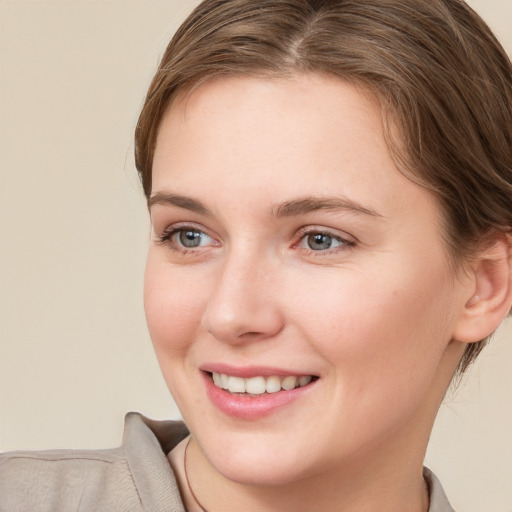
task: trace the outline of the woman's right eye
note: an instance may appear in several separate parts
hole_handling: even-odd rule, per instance
[[[192,230],[180,230],[176,232],[173,236],[174,240],[184,247],[193,248],[208,245],[209,240],[212,240],[209,236],[202,232],[197,230]]]
[[[185,227],[183,228],[173,228],[166,231],[160,236],[158,238],[158,242],[168,246],[171,249],[180,252],[185,252],[188,250],[215,245],[215,240],[210,236],[204,232],[198,229],[190,227]]]

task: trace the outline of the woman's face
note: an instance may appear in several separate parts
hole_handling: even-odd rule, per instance
[[[152,233],[145,282],[145,306],[150,333],[163,374],[186,422],[213,467],[232,480],[256,483],[285,483],[373,457],[396,456],[401,447],[422,445],[461,350],[446,363],[454,343],[449,343],[463,304],[468,300],[467,287],[454,278],[443,244],[439,207],[430,193],[404,178],[395,168],[384,141],[379,108],[369,95],[336,78],[299,75],[293,79],[228,78],[205,83],[186,100],[175,101],[161,125],[155,153],[151,207]]]

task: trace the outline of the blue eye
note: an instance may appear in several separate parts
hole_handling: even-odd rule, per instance
[[[212,244],[213,239],[205,233],[201,231],[194,229],[178,229],[173,232],[169,238],[173,242],[185,248],[195,248],[204,246]]]
[[[157,238],[158,243],[165,245],[171,250],[177,252],[186,253],[187,251],[208,246],[218,245],[215,240],[204,232],[194,227],[186,227],[180,228],[181,227],[170,228]]]
[[[177,242],[184,247],[191,248],[199,247],[207,244],[210,237],[201,231],[188,229],[179,230],[174,233],[173,238]]]
[[[327,233],[317,232],[311,232],[304,235],[300,242],[300,247],[306,249],[317,252],[326,251],[337,248],[341,246],[347,245],[351,245],[351,243],[340,238],[334,236]]]

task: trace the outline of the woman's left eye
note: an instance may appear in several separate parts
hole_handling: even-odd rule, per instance
[[[311,251],[319,252],[332,250],[342,246],[353,245],[353,243],[328,233],[318,232],[310,232],[303,235],[300,240],[299,247]]]

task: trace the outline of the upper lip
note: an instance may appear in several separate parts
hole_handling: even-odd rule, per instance
[[[199,366],[200,370],[211,373],[213,372],[233,376],[244,378],[249,378],[258,376],[262,376],[266,377],[271,376],[306,376],[310,375],[314,376],[312,372],[290,369],[286,369],[273,366],[262,366],[258,365],[236,366],[224,363],[206,363]]]

